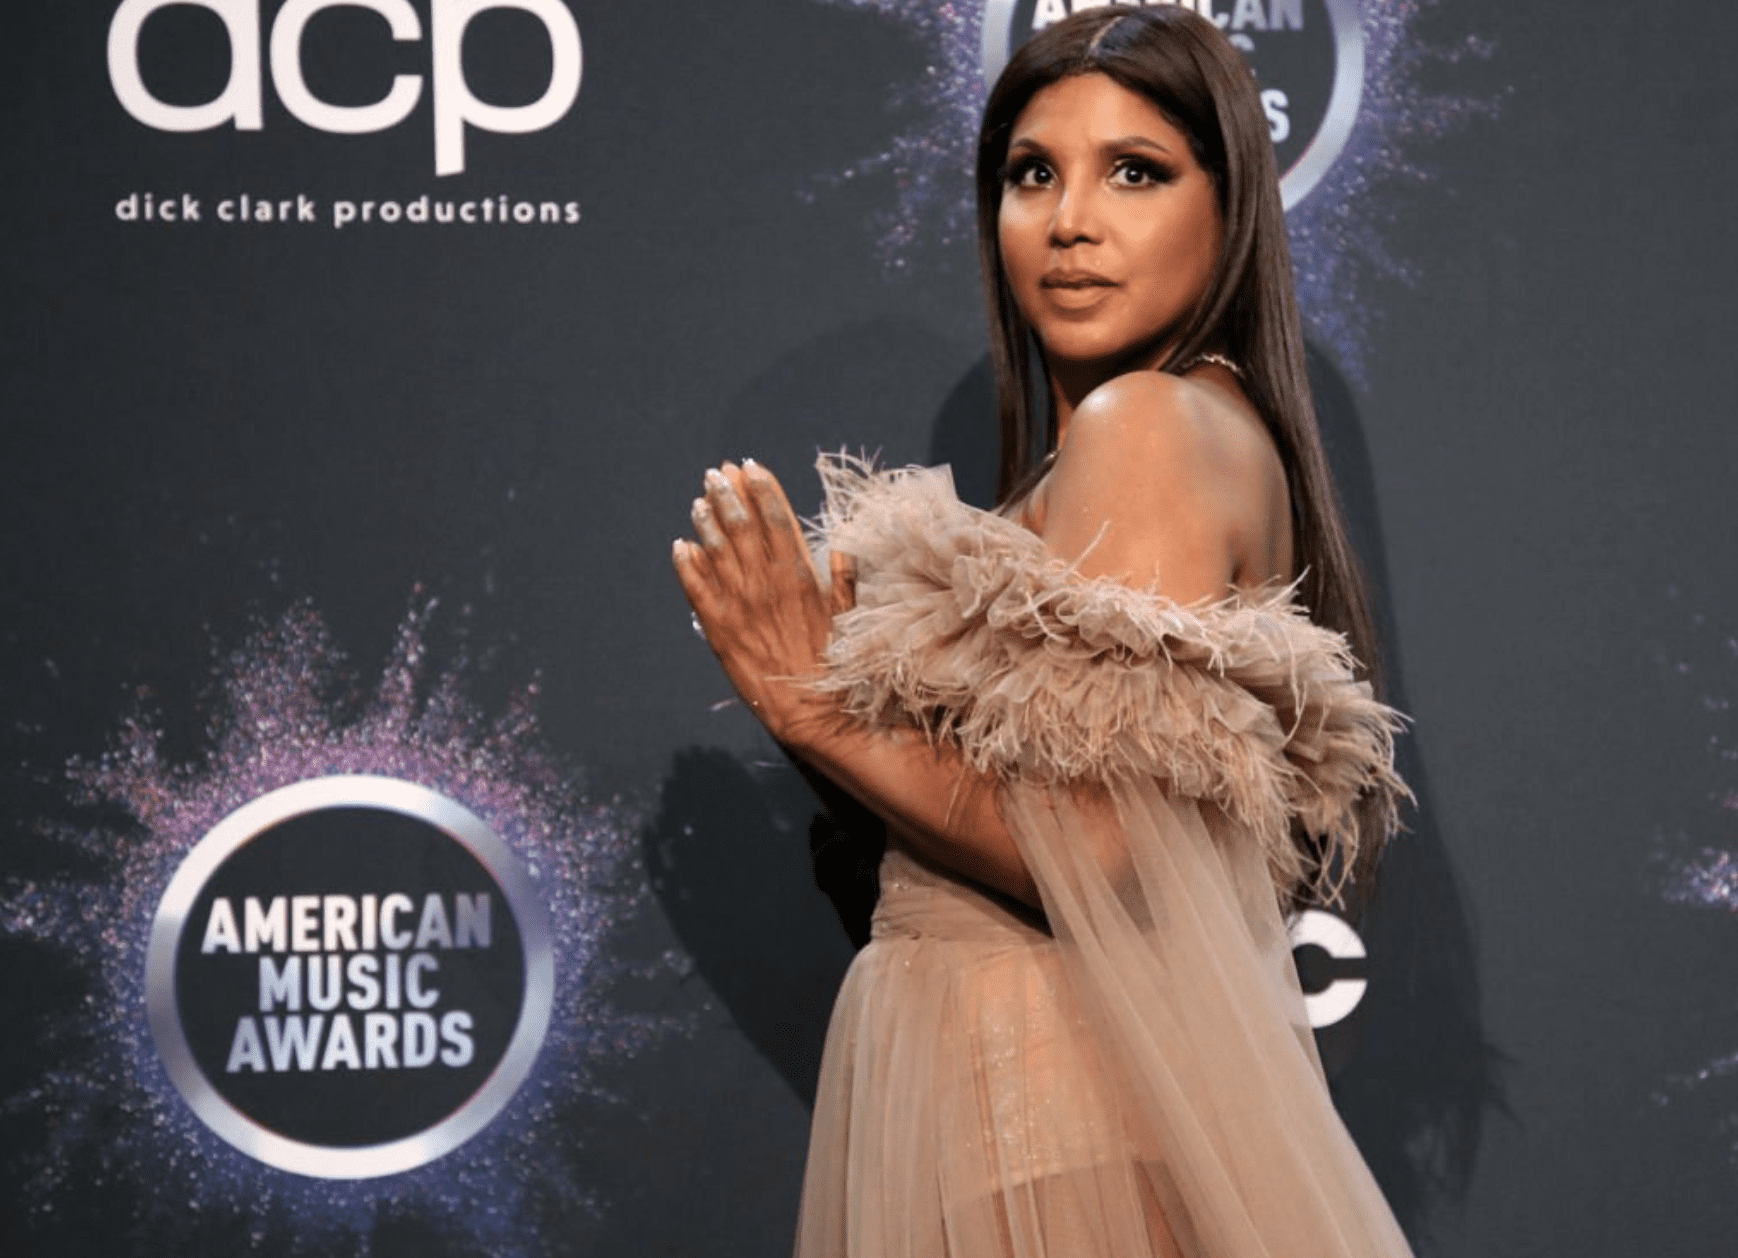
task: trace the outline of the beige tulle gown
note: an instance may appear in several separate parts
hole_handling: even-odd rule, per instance
[[[1354,799],[1370,790],[1386,801],[1404,789],[1390,770],[1396,716],[1355,679],[1344,639],[1309,622],[1283,589],[1192,607],[1070,571],[1019,523],[960,504],[946,469],[881,472],[839,459],[822,463],[828,494],[816,541],[857,561],[857,607],[837,619],[825,683],[856,716],[955,742],[969,764],[999,780],[999,806],[1042,895],[1042,917],[889,845],[871,942],[854,961],[835,1004],[819,1084],[796,1249],[799,1258],[1261,1258],[1407,1255],[1407,1243],[1329,1100],[1295,975],[1278,898],[1308,876],[1287,833],[1294,818],[1332,844],[1352,841]]]

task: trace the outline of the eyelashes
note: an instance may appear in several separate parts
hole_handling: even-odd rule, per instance
[[[1180,173],[1171,166],[1144,156],[1122,156],[1113,161],[1109,178],[1120,187],[1133,188],[1174,183]],[[1004,162],[997,175],[1005,188],[1028,187],[1047,187],[1056,181],[1056,175],[1046,160],[1030,155]]]
[[[1121,177],[1129,175],[1139,175],[1138,179],[1123,186],[1140,186],[1144,184],[1168,184],[1174,182],[1178,176],[1176,171],[1168,165],[1145,158],[1131,157],[1118,160],[1113,170],[1113,177]]]
[[[1028,177],[1041,169],[1046,175],[1050,174],[1048,166],[1038,158],[1030,156],[1004,161],[999,173],[999,180],[1007,187],[1019,186],[1026,183]]]

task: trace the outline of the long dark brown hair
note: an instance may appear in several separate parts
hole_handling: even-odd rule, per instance
[[[1057,439],[1056,419],[1043,369],[1043,353],[1011,290],[1000,249],[999,220],[1009,142],[1014,124],[1035,93],[1067,77],[1097,72],[1153,103],[1183,134],[1216,188],[1223,227],[1222,247],[1206,292],[1177,335],[1160,371],[1189,364],[1208,352],[1221,353],[1239,365],[1241,386],[1275,442],[1287,474],[1300,598],[1316,622],[1344,634],[1373,684],[1379,682],[1377,646],[1360,568],[1349,542],[1314,415],[1273,148],[1251,67],[1214,24],[1177,4],[1147,8],[1095,6],[1039,32],[1015,53],[989,96],[980,135],[976,172],[980,254],[995,369],[1001,439],[1000,496],[1004,502],[1024,491]],[[1328,871],[1367,886],[1386,836],[1374,807],[1362,810],[1360,852],[1352,870]],[[1295,839],[1312,865],[1320,858],[1319,846],[1299,832]]]

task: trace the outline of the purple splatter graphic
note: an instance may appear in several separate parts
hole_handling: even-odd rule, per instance
[[[109,753],[68,766],[69,789],[78,806],[129,813],[131,824],[44,825],[45,833],[105,863],[110,873],[96,883],[15,886],[0,904],[0,930],[70,952],[94,974],[93,995],[72,1023],[54,1030],[64,1063],[30,1089],[5,1100],[8,1111],[45,1115],[52,1133],[23,1186],[37,1212],[64,1210],[71,1202],[69,1166],[97,1158],[103,1176],[134,1177],[157,1225],[191,1227],[202,1211],[246,1211],[251,1247],[286,1231],[316,1243],[366,1236],[378,1218],[411,1215],[475,1240],[490,1254],[541,1253],[542,1239],[528,1234],[533,1202],[595,1213],[600,1208],[563,1167],[559,1153],[577,1101],[603,1100],[596,1069],[633,1051],[673,1023],[620,1011],[611,1001],[616,982],[640,973],[617,959],[616,942],[647,894],[635,858],[640,818],[628,805],[587,803],[543,746],[535,714],[536,684],[515,695],[500,718],[487,721],[464,694],[465,659],[427,679],[425,633],[435,605],[430,600],[407,616],[377,687],[362,695],[314,608],[300,603],[217,665],[221,701],[207,731],[209,751],[194,765],[168,762],[161,733],[147,714],[131,717]],[[294,781],[349,772],[418,782],[464,805],[487,823],[524,862],[549,912],[556,959],[556,988],[550,1029],[531,1076],[492,1124],[453,1152],[417,1170],[373,1180],[319,1180],[280,1172],[247,1157],[210,1132],[188,1109],[162,1069],[146,1024],[143,985],[146,945],[156,905],[181,859],[213,825],[240,805]]]
[[[1450,133],[1473,117],[1490,117],[1500,103],[1490,95],[1457,95],[1426,88],[1425,77],[1464,62],[1489,59],[1493,42],[1471,34],[1445,46],[1426,41],[1419,28],[1422,14],[1442,7],[1444,0],[1372,0],[1361,5],[1365,63],[1362,95],[1355,124],[1342,152],[1324,177],[1287,215],[1299,301],[1312,337],[1332,348],[1344,372],[1363,385],[1371,333],[1379,316],[1377,281],[1414,283],[1419,270],[1390,249],[1385,239],[1389,210],[1381,188],[1390,181],[1427,182],[1433,172],[1420,151],[1427,142]],[[978,122],[987,90],[982,71],[982,30],[986,0],[823,0],[874,11],[908,31],[927,53],[919,79],[895,88],[892,106],[919,119],[893,137],[886,148],[823,180],[831,185],[887,173],[896,182],[896,204],[872,219],[879,256],[891,274],[906,272],[919,242],[945,245],[970,238],[975,231],[972,178]]]
[[[1691,613],[1692,638],[1676,650],[1658,655],[1657,663],[1670,679],[1692,692],[1692,702],[1706,725],[1704,748],[1712,774],[1704,802],[1704,832],[1696,842],[1682,834],[1656,837],[1654,858],[1658,863],[1660,893],[1668,902],[1738,913],[1738,732],[1733,729],[1733,693],[1738,690],[1738,635],[1716,633],[1702,613]],[[1679,598],[1676,589],[1667,592],[1673,603]]]
[[[824,0],[829,3],[874,10],[913,35],[926,53],[926,63],[917,81],[895,87],[891,103],[898,112],[914,114],[918,120],[894,136],[886,148],[821,181],[833,185],[885,173],[891,175],[899,191],[895,206],[872,217],[879,258],[892,274],[908,269],[915,246],[926,236],[945,246],[976,234],[972,180],[979,118],[986,92],[979,56],[984,0]]]
[[[1702,727],[1702,747],[1710,777],[1688,827],[1654,834],[1649,860],[1653,889],[1669,904],[1738,915],[1738,722],[1734,721],[1734,696],[1738,691],[1738,634],[1718,632],[1700,612],[1690,615],[1691,636],[1675,650],[1660,653],[1657,662],[1669,680],[1688,695]],[[1672,1075],[1652,1099],[1662,1106],[1709,1083],[1738,1076],[1738,1050],[1719,1053],[1695,1068]],[[1729,1134],[1738,1132],[1738,1116],[1728,1114],[1721,1128]],[[1734,1137],[1730,1150],[1738,1164],[1738,1137]],[[1667,598],[1675,604],[1679,592],[1669,589]]]
[[[1372,333],[1381,313],[1375,285],[1384,279],[1413,284],[1420,278],[1417,266],[1392,252],[1385,238],[1389,215],[1383,184],[1428,182],[1434,174],[1422,152],[1431,141],[1451,133],[1471,119],[1495,114],[1499,101],[1487,95],[1457,95],[1426,89],[1424,79],[1441,67],[1487,59],[1495,52],[1492,41],[1470,34],[1447,46],[1426,42],[1419,29],[1422,15],[1441,6],[1442,0],[1368,0],[1360,6],[1365,46],[1365,77],[1357,120],[1341,154],[1319,184],[1287,216],[1299,305],[1310,334],[1332,348],[1343,371],[1360,385],[1367,384],[1366,361]]]
[[[1662,895],[1668,902],[1694,906],[1723,908],[1730,912],[1738,912],[1738,854],[1729,849],[1703,848],[1692,857],[1668,859],[1669,873],[1662,888]]]

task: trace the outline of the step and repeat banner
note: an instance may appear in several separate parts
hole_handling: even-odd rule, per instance
[[[974,255],[969,166],[984,88],[1019,44],[1079,0],[13,0],[0,15],[0,402],[5,452],[0,865],[0,1234],[10,1250],[55,1253],[767,1254],[788,1248],[826,1015],[852,946],[807,871],[812,796],[729,696],[667,565],[706,466],[753,455],[814,509],[816,450],[863,449],[890,463],[950,463],[967,499],[988,500],[996,440]],[[1421,1253],[1725,1253],[1738,1204],[1738,876],[1738,606],[1731,493],[1733,106],[1721,86],[1731,14],[1602,3],[1547,8],[1478,0],[1191,0],[1250,56],[1279,163],[1319,410],[1357,542],[1375,582],[1395,698],[1417,721],[1400,754],[1419,799],[1366,913],[1298,917],[1295,954],[1337,1103]]]

